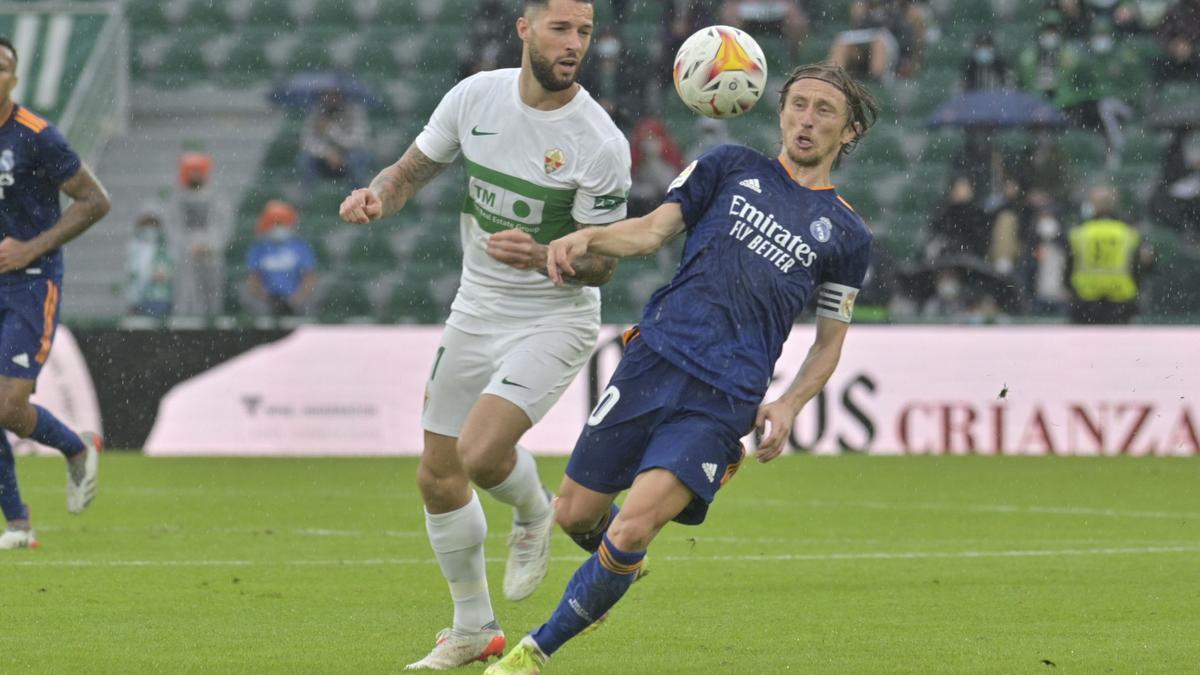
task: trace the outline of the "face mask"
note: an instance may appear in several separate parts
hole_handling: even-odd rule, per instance
[[[1060,44],[1060,36],[1056,33],[1044,33],[1039,38],[1039,44],[1043,49],[1048,51],[1056,49]]]
[[[1112,36],[1098,36],[1091,39],[1091,47],[1094,52],[1103,54],[1108,52],[1112,49],[1114,42]]]
[[[957,299],[960,294],[960,286],[957,280],[952,278],[942,278],[937,281],[936,288],[936,293],[938,297],[944,300],[951,301]]]
[[[608,37],[600,40],[596,45],[597,54],[601,58],[612,58],[618,55],[620,48],[620,42],[615,38]]]
[[[978,47],[974,53],[974,57],[977,62],[985,65],[993,63],[994,57],[994,50],[990,47]]]
[[[276,226],[269,231],[268,238],[273,241],[278,242],[286,241],[288,239],[292,236],[291,229],[283,226]]]
[[[1059,223],[1052,217],[1048,216],[1044,216],[1038,220],[1036,227],[1036,231],[1039,237],[1044,240],[1055,238],[1059,232]]]

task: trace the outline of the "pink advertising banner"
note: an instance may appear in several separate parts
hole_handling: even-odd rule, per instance
[[[1163,327],[958,327],[856,326],[851,328],[840,366],[826,388],[799,416],[791,440],[792,449],[817,453],[1035,455],[1117,455],[1193,456],[1200,453],[1200,369],[1196,355],[1200,329]],[[322,326],[301,328],[281,341],[256,348],[177,386],[163,399],[145,452],[154,455],[419,455],[424,387],[441,334],[438,327]],[[569,454],[595,400],[619,360],[618,327],[605,327],[595,356],[547,417],[526,435],[522,444],[543,454]],[[784,348],[768,398],[786,388],[802,362],[813,337],[812,326],[797,326]]]

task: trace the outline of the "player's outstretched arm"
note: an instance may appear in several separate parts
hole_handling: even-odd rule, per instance
[[[611,225],[600,227],[587,227],[550,243],[546,262],[547,276],[559,286],[577,274],[575,263],[588,253],[609,256],[616,258],[652,254],[685,228],[681,206],[677,203],[667,202],[645,216],[623,220]]]
[[[363,224],[395,213],[402,209],[409,199],[448,165],[434,161],[420,151],[414,142],[399,160],[381,171],[367,188],[356,189],[342,201],[339,211],[340,217],[348,223]]]
[[[75,174],[62,185],[61,190],[74,200],[54,225],[29,241],[21,241],[8,236],[0,242],[0,274],[23,269],[47,252],[56,249],[85,231],[109,212],[111,205],[108,193],[84,162]]]
[[[760,462],[767,462],[780,455],[789,436],[795,419],[808,401],[819,393],[835,370],[839,361],[849,323],[824,317],[817,317],[817,335],[797,375],[784,394],[774,401],[761,406],[757,415],[756,426],[760,434],[766,433],[755,455]]]

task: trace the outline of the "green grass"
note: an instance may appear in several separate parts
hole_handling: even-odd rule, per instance
[[[722,491],[707,524],[697,528],[669,526],[652,547],[651,575],[631,590],[602,630],[569,643],[549,664],[549,673],[879,673],[1185,672],[1200,665],[1200,467],[1195,460],[1148,459],[787,457],[769,465],[749,465]],[[32,458],[18,460],[23,487],[42,545],[35,551],[0,551],[0,672],[95,673],[191,672],[388,673],[423,655],[450,618],[448,593],[426,543],[412,459],[292,460],[240,459],[155,460],[112,452],[104,460],[101,495],[87,515],[66,515],[61,460]],[[549,579],[532,597],[518,604],[496,597],[496,612],[512,641],[547,617],[582,554],[557,533]],[[485,497],[492,527],[487,546],[491,587],[499,597],[507,513]],[[541,462],[546,483],[557,485],[563,460]]]

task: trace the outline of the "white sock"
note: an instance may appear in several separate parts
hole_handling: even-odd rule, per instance
[[[535,460],[529,452],[520,446],[516,446],[517,461],[512,471],[506,479],[497,485],[486,490],[499,501],[513,506],[515,511],[514,520],[519,523],[529,523],[545,517],[551,506],[539,478]]]
[[[490,601],[486,576],[483,544],[487,533],[487,524],[483,509],[476,493],[472,491],[471,502],[457,510],[441,514],[432,514],[426,511],[426,526],[430,542],[444,576],[448,582],[454,605],[454,628],[473,633],[496,620]]]

